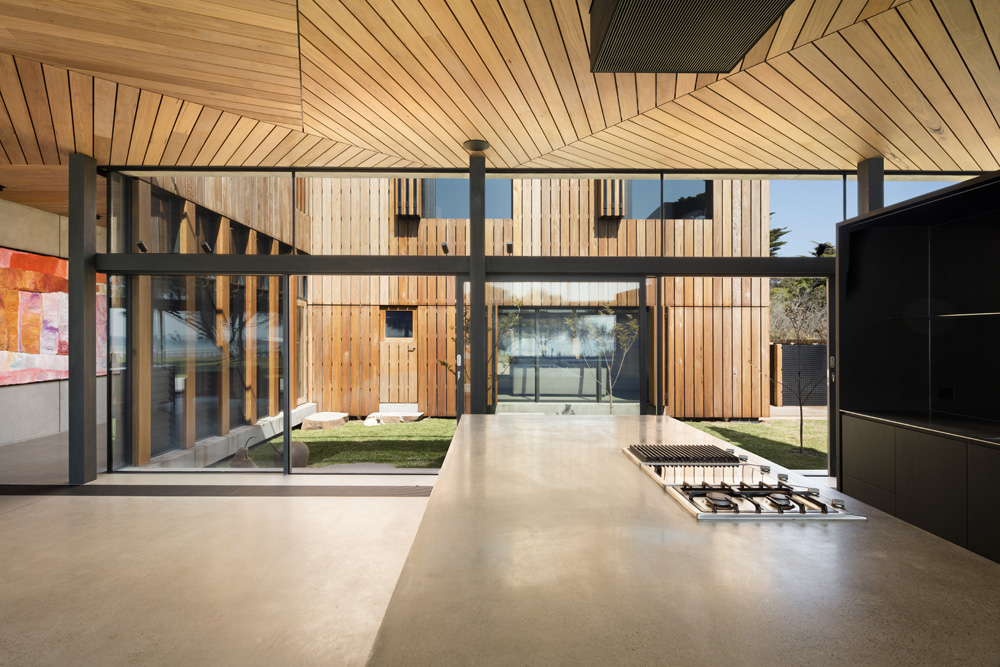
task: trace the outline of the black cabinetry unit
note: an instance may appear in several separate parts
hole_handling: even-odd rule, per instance
[[[838,447],[842,491],[924,529],[1000,562],[1000,523],[989,509],[991,491],[1000,473],[1000,174],[990,175],[839,224],[837,236],[838,258],[836,388],[841,416]]]

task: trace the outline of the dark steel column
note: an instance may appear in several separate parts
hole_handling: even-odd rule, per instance
[[[858,212],[859,216],[884,207],[884,161],[882,157],[866,159],[859,163],[857,172],[858,184]]]
[[[290,275],[284,274],[280,277],[281,301],[281,308],[280,319],[282,335],[281,349],[282,363],[282,381],[283,391],[280,398],[283,415],[283,439],[284,443],[283,468],[284,474],[292,473],[291,462],[291,421],[292,413],[291,397],[293,390],[290,382],[291,376],[291,363],[290,350],[291,346],[290,333],[290,320],[291,316],[290,299]]]
[[[639,356],[640,382],[639,392],[640,410],[641,415],[647,414],[647,407],[649,399],[648,388],[648,374],[646,349],[649,343],[647,309],[647,296],[646,279],[644,276],[639,283],[638,296],[639,306],[639,334],[637,338]]]
[[[656,385],[655,394],[655,415],[664,415],[664,400],[663,389],[664,383],[663,370],[665,362],[665,354],[663,348],[665,319],[663,309],[662,288],[663,276],[655,276],[654,334],[655,338],[654,344],[655,358],[655,381]]]
[[[469,362],[473,372],[471,388],[471,404],[468,411],[473,414],[482,414],[486,412],[487,401],[486,390],[488,369],[486,368],[488,356],[487,349],[487,312],[485,300],[485,158],[480,152],[471,154],[469,160],[470,184],[470,231],[469,235],[470,277],[470,331],[471,345]]]
[[[96,162],[91,156],[75,153],[70,155],[69,173],[68,272],[69,282],[69,455],[68,460],[69,484],[80,485],[96,480],[97,474],[96,407],[96,273],[94,259],[96,247]]]
[[[837,384],[837,291],[837,276],[827,278],[828,339],[827,347],[828,379],[828,472],[830,476],[835,477],[839,476],[839,412]]]
[[[465,377],[464,373],[465,365],[465,329],[464,322],[465,304],[464,294],[465,276],[456,276],[454,281],[455,289],[455,306],[456,310],[455,325],[456,356],[455,360],[456,394],[456,418],[458,421],[465,412]]]

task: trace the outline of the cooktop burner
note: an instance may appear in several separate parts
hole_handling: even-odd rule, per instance
[[[778,474],[776,479],[770,475],[771,466],[747,463],[747,455],[738,455],[711,445],[631,445],[623,451],[698,520],[808,519],[833,520],[865,519],[845,511],[843,501],[835,499],[824,501],[819,488],[802,487],[788,483],[788,474]]]

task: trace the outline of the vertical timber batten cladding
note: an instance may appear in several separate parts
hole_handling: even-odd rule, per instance
[[[620,180],[560,179],[514,179],[511,219],[486,219],[486,251],[487,255],[544,256],[764,256],[768,254],[769,188],[767,181],[717,181],[712,188],[712,213],[708,219],[642,220],[604,216],[604,186],[618,187],[617,205],[623,214]],[[419,409],[429,415],[454,416],[455,377],[439,362],[455,363],[454,279],[446,277],[361,277],[311,276],[308,297],[308,399],[324,410],[363,415],[379,410],[381,346],[385,309],[412,308]],[[662,324],[649,330],[661,332],[665,368],[662,374],[666,414],[682,418],[753,418],[769,416],[769,394],[767,390],[769,299],[767,278],[666,278],[662,278],[663,309],[656,314],[655,289],[647,289],[650,323],[657,316]],[[440,255],[467,253],[468,219],[416,219],[414,204],[399,202],[400,192],[421,192],[419,187],[404,188],[397,179],[359,178],[352,179],[310,178],[300,181],[305,200],[301,218],[311,220],[310,255]],[[510,283],[493,283],[487,296],[493,314],[520,292],[525,306],[559,306],[558,299],[538,283],[515,288]],[[622,286],[609,284],[602,292],[581,295],[577,305],[638,306],[635,289],[615,297]],[[647,355],[652,379],[655,342],[650,334]]]
[[[294,239],[291,218],[292,190],[291,179],[215,177],[131,179],[131,236],[152,244],[155,252],[171,252],[169,247],[158,247],[159,240],[153,228],[151,200],[174,195],[179,224],[176,253],[199,254],[201,241],[210,244],[213,254],[278,254],[282,244],[290,245]],[[216,435],[227,435],[234,425],[255,423],[258,419],[280,414],[280,278],[273,276],[246,276],[240,304],[234,304],[232,287],[239,276],[216,276],[211,293],[215,302],[211,339],[219,353],[214,402],[216,409]],[[137,466],[146,465],[157,453],[156,443],[173,440],[179,449],[189,449],[198,445],[197,402],[208,397],[197,395],[197,344],[194,326],[185,327],[181,371],[186,378],[179,396],[184,409],[174,438],[158,429],[153,416],[153,343],[154,279],[149,276],[131,276],[132,414],[131,464]],[[191,317],[199,310],[196,300],[198,276],[181,277],[181,311]],[[232,338],[231,310],[235,305],[244,323],[263,322],[244,326],[242,344],[238,346]],[[288,387],[297,387],[297,347],[292,345]],[[267,285],[266,314],[261,314],[262,301],[258,301],[258,288]],[[299,323],[292,317],[289,334],[296,341]],[[289,297],[297,301],[297,283],[292,280]],[[237,228],[245,240],[245,248],[235,241]],[[267,395],[266,405],[259,402],[257,397]],[[266,340],[258,340],[259,330],[266,334]]]

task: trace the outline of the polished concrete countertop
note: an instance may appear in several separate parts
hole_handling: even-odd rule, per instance
[[[881,665],[996,665],[1000,660],[1000,566],[866,505],[847,498],[847,510],[868,516],[868,521],[698,522],[622,453],[621,447],[641,442],[718,443],[715,438],[667,417],[467,416],[463,417],[385,615],[370,656],[369,666],[428,665]]]

